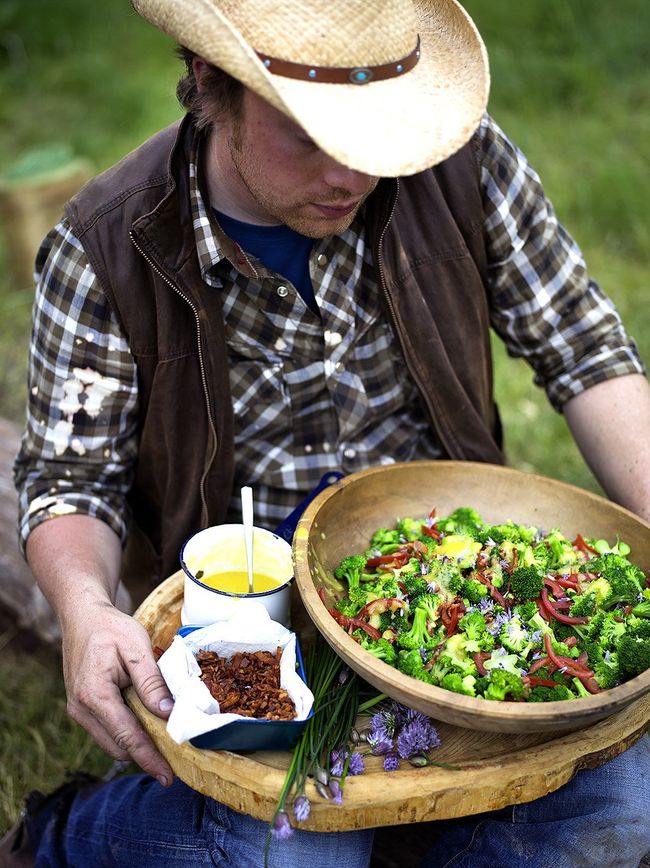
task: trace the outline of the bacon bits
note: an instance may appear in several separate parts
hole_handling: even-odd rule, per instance
[[[275,654],[264,651],[245,653],[237,653],[229,660],[222,658],[214,652],[200,650],[196,657],[201,670],[201,678],[213,697],[218,701],[221,713],[231,713],[266,720],[291,720],[297,715],[292,701],[285,690],[280,687],[280,661],[283,649],[278,648]]]

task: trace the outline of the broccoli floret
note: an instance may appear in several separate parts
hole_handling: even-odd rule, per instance
[[[621,678],[624,680],[635,677],[650,668],[650,639],[645,639],[623,636],[620,641],[618,647],[618,661]]]
[[[635,638],[650,639],[650,620],[644,618],[634,617],[634,612],[632,617],[628,618],[626,625],[626,635]]]
[[[406,592],[412,603],[420,596],[426,594],[430,593],[428,581],[428,577],[422,576],[419,572],[406,575],[401,577],[401,581],[403,582]]]
[[[542,634],[549,633],[553,636],[553,631],[550,627],[548,622],[538,612],[529,620],[528,625],[532,632],[540,631]]]
[[[471,508],[466,507],[462,507],[457,509],[445,518],[436,521],[436,528],[445,534],[458,534],[470,536],[474,539],[478,539],[478,535],[483,525],[483,520],[477,511]]]
[[[471,604],[476,605],[488,596],[488,589],[486,585],[474,579],[469,578],[461,580],[458,585],[457,594]]]
[[[516,605],[513,610],[513,614],[517,615],[523,623],[527,623],[538,614],[538,609],[536,603],[531,600],[528,602]]]
[[[512,652],[521,656],[526,656],[531,649],[530,634],[521,621],[517,616],[513,616],[503,627],[499,635],[499,638],[503,647]]]
[[[491,657],[484,661],[483,665],[486,670],[491,671],[499,669],[503,669],[517,675],[520,675],[521,662],[518,655],[514,654],[507,654],[503,653],[505,649],[497,649],[491,653]]]
[[[519,567],[513,571],[510,577],[510,586],[512,593],[516,600],[532,600],[538,597],[543,587],[543,576],[539,569],[533,566]]]
[[[416,608],[413,612],[413,620],[411,628],[400,633],[397,640],[400,647],[407,650],[433,647],[436,643],[436,637],[431,636],[427,629],[427,613],[425,609],[421,608]]]
[[[432,679],[430,673],[425,668],[425,663],[419,650],[413,649],[411,650],[402,650],[398,653],[396,665],[399,671],[412,677],[427,683],[432,683]]]
[[[521,698],[524,692],[524,686],[520,674],[500,669],[496,669],[490,673],[488,686],[483,695],[487,699],[502,701],[508,697],[514,700]]]
[[[492,542],[499,545],[506,541],[514,543],[521,543],[532,544],[537,534],[537,528],[524,526],[515,524],[510,521],[503,524],[489,526],[482,529],[479,538],[481,542],[486,543]]]
[[[475,696],[475,690],[476,678],[472,675],[463,676],[458,673],[448,673],[441,679],[440,686],[443,688],[457,693],[471,696]]]
[[[572,682],[576,691],[578,698],[584,697],[588,697],[591,695],[582,682],[579,678],[575,677],[572,680]]]
[[[599,643],[603,649],[615,650],[620,640],[624,635],[626,631],[626,626],[624,622],[616,619],[618,617],[612,613],[606,612],[600,630]]]
[[[527,701],[537,702],[560,701],[575,699],[576,697],[566,685],[560,684],[553,686],[549,686],[539,685],[533,688],[529,693],[527,697]]]
[[[569,611],[570,616],[577,617],[587,617],[592,615],[596,608],[596,595],[592,592],[588,592],[578,596],[576,596]]]
[[[572,565],[578,562],[578,556],[571,543],[559,530],[553,529],[546,536],[545,541],[549,549],[550,555],[547,570],[559,570],[560,568]]]
[[[610,585],[610,593],[604,600],[604,605],[610,607],[619,602],[630,604],[636,603],[639,595],[645,585],[645,574],[640,568],[635,566],[625,557],[619,554],[611,553],[606,553],[589,561],[588,566],[590,571],[602,574],[600,578],[605,580]],[[593,591],[594,581],[588,590]]]
[[[349,556],[343,559],[333,573],[337,579],[346,581],[349,589],[359,587],[361,576],[365,568],[366,562],[366,556],[358,554]]]
[[[620,681],[620,674],[618,660],[618,656],[615,651],[614,653],[608,653],[600,660],[593,665],[594,676],[599,686],[603,689],[609,689],[617,685]]]
[[[425,611],[429,628],[439,620],[439,609],[440,605],[443,601],[442,598],[435,594],[429,593],[418,596],[414,604],[416,609],[422,609]]]
[[[370,548],[373,552],[380,551],[382,555],[386,554],[390,554],[402,547],[402,543],[399,531],[395,529],[391,530],[386,528],[380,528],[372,535],[370,543]]]
[[[643,599],[642,601],[638,603],[632,610],[631,614],[638,618],[645,619],[650,619],[650,600]]]
[[[412,518],[397,519],[396,530],[403,541],[408,542],[420,538],[422,535],[422,527],[423,523],[421,519],[417,520]]]
[[[487,630],[487,624],[483,615],[479,612],[467,612],[460,620],[458,626],[465,634],[468,640],[478,640],[484,635]]]
[[[392,643],[383,638],[374,640],[367,635],[361,639],[360,646],[376,657],[390,665],[394,665],[397,660],[397,652]]]
[[[597,606],[602,606],[603,602],[611,596],[612,589],[610,583],[602,576],[590,582],[587,592],[595,596]]]
[[[555,622],[553,629],[553,631],[556,641],[565,642],[568,638],[573,637],[578,640],[582,645],[583,639],[576,627],[568,624],[564,624],[560,622]]]
[[[349,617],[355,617],[365,603],[365,599],[361,606],[356,602],[352,600],[348,595],[339,600],[335,604],[335,608],[343,614]]]
[[[451,636],[444,645],[440,655],[440,660],[465,675],[476,675],[478,671],[474,662],[467,652],[467,640],[462,634],[458,633]]]
[[[452,595],[457,593],[454,586],[463,581],[459,567],[448,558],[436,557],[428,564],[428,572],[425,577],[426,581],[437,585],[442,591]]]

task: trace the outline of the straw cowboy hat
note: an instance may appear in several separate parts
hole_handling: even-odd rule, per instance
[[[472,20],[455,0],[131,0],[137,12],[183,45],[232,75],[299,124],[322,150],[346,166],[378,177],[413,174],[446,159],[468,141],[486,107],[490,79],[485,48]]]

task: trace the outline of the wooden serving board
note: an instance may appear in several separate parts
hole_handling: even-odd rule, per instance
[[[312,803],[311,815],[300,827],[312,831],[340,831],[451,818],[479,813],[538,798],[565,784],[579,769],[599,766],[631,746],[650,726],[650,694],[620,712],[585,729],[570,733],[508,734],[472,731],[441,722],[436,724],[442,742],[433,759],[460,767],[458,772],[431,766],[417,770],[404,762],[398,772],[384,773],[380,758],[366,757],[366,773],[346,780],[343,805],[336,805],[322,799],[310,784],[306,792]],[[164,721],[149,713],[131,687],[124,693],[128,703],[177,776],[193,788],[241,812],[269,821],[273,813],[291,755],[287,752],[258,752],[246,754],[196,749],[188,743],[178,746],[167,734]],[[180,624],[184,574],[179,571],[157,587],[134,614],[150,633],[154,647],[167,648]]]

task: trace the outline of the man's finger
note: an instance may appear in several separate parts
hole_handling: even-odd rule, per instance
[[[158,667],[151,657],[131,658],[124,662],[132,683],[140,699],[148,710],[159,717],[167,719],[173,706],[173,699]]]

